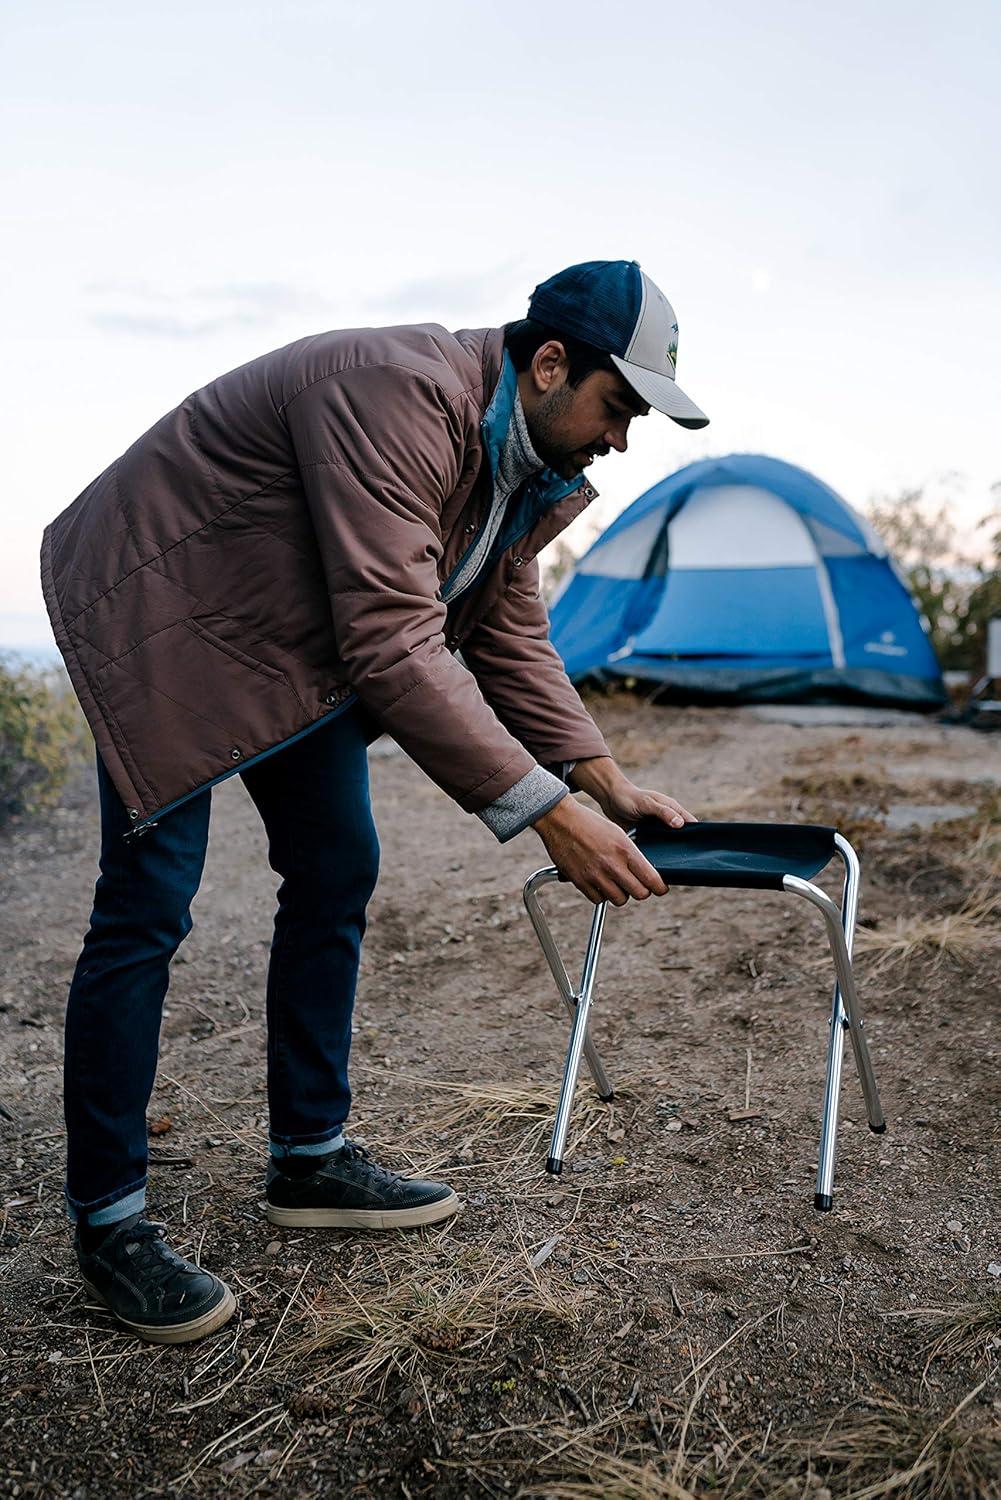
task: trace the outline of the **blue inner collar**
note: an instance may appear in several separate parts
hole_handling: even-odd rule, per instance
[[[481,421],[481,432],[490,465],[492,479],[496,480],[498,465],[512,419],[517,391],[517,374],[509,355],[505,349],[498,383]],[[562,478],[549,468],[545,468],[524,487],[532,491],[536,500],[541,502],[540,512],[584,486],[584,475],[569,481]]]

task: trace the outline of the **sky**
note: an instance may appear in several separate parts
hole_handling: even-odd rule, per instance
[[[1001,7],[993,0],[845,0],[837,7],[804,6],[799,0],[715,0],[714,4],[425,0],[421,5],[185,0],[166,5],[53,1],[31,9],[0,0],[0,170],[3,465],[0,648],[44,649],[51,641],[36,575],[41,529],[162,413],[218,374],[305,334],[340,326],[435,321],[452,328],[495,325],[523,315],[533,286],[564,265],[595,258],[636,258],[670,298],[680,319],[678,379],[712,421],[692,434],[655,415],[633,424],[629,453],[601,458],[589,472],[602,497],[568,534],[576,550],[652,483],[683,464],[715,453],[762,451],[808,467],[856,505],[915,486],[948,500],[966,531],[991,507],[990,485],[1001,479],[998,415],[1001,410]]]

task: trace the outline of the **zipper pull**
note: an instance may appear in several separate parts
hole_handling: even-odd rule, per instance
[[[139,825],[131,830],[123,836],[123,842],[129,846],[152,830],[158,827],[158,821],[148,821]]]

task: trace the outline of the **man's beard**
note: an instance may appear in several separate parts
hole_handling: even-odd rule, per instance
[[[536,407],[531,419],[525,416],[530,438],[535,451],[547,466],[565,478],[573,478],[582,472],[582,465],[575,456],[579,449],[568,447],[556,437],[559,426],[571,409],[574,399],[573,391],[565,384],[549,391]]]

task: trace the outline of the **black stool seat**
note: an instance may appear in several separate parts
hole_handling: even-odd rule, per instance
[[[781,890],[785,874],[809,880],[827,865],[835,853],[835,829],[818,825],[762,823],[697,822],[674,831],[658,819],[648,818],[638,823],[635,842],[644,855],[669,884]]]

